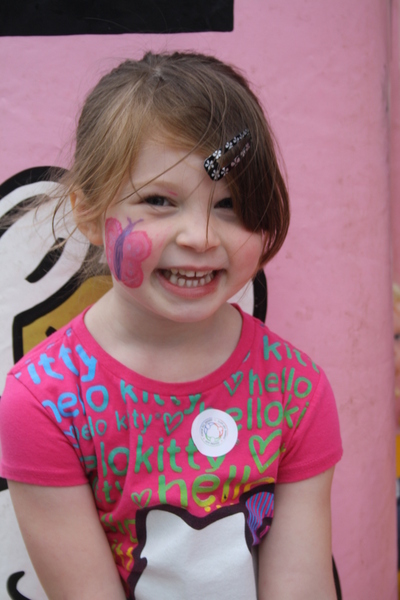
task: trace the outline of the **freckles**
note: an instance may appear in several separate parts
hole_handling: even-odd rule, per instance
[[[128,217],[128,224],[124,229],[118,219],[112,218],[107,218],[105,225],[105,241],[107,262],[114,277],[129,288],[137,288],[142,284],[143,278],[143,273],[141,268],[141,264],[151,253],[152,242],[145,231],[134,231],[134,226],[142,220],[132,222]]]

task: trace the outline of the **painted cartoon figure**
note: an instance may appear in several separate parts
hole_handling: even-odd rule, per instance
[[[272,135],[258,102],[239,72],[213,58],[190,53],[148,54],[140,61],[126,61],[103,78],[87,98],[79,121],[73,165],[61,178],[58,210],[71,203],[75,224],[91,246],[103,248],[112,276],[112,288],[83,312],[34,347],[10,370],[0,405],[1,464],[29,554],[48,597],[138,599],[216,596],[223,598],[336,598],[331,564],[329,496],[334,467],[342,453],[335,401],[323,371],[306,355],[228,300],[240,292],[283,245],[289,222],[288,196],[276,157]]]

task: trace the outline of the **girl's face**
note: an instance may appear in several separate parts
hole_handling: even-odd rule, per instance
[[[115,292],[143,315],[157,316],[178,322],[192,322],[204,320],[214,315],[223,304],[243,287],[255,273],[262,250],[262,235],[246,231],[233,211],[228,188],[223,178],[214,184],[204,169],[204,156],[193,153],[186,157],[187,152],[164,141],[149,138],[143,145],[131,174],[106,212],[103,235],[107,259],[113,276]],[[212,197],[211,210],[209,214],[210,197]]]

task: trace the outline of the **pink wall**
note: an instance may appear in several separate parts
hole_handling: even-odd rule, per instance
[[[139,35],[44,38],[0,38],[0,129],[3,143],[0,148],[0,181],[27,167],[50,164],[65,165],[69,147],[64,144],[72,134],[78,104],[99,75],[126,56],[138,56],[146,49],[194,49],[213,54],[244,69],[266,107],[276,131],[287,168],[294,217],[289,238],[280,255],[267,268],[270,292],[269,325],[309,353],[326,369],[339,403],[345,455],[337,470],[333,496],[334,551],[346,600],[396,599],[395,501],[393,379],[388,144],[388,75],[390,19],[389,1],[307,0],[286,3],[279,0],[235,0],[235,32],[180,35]]]

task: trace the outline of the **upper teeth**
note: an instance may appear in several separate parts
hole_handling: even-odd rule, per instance
[[[171,283],[180,287],[193,287],[202,286],[208,283],[213,279],[215,275],[215,271],[198,271],[173,268],[168,270],[164,270],[164,275]]]
[[[179,275],[187,277],[195,277],[200,278],[212,272],[206,271],[199,271],[187,270],[183,269],[171,268],[170,270],[173,275]]]

